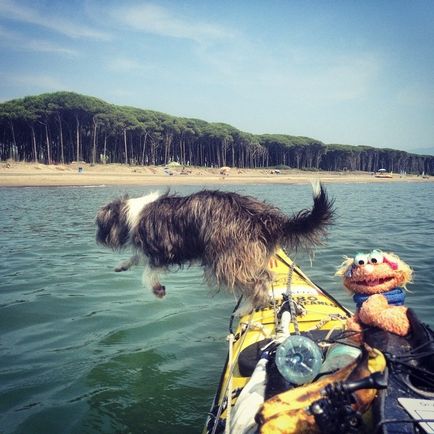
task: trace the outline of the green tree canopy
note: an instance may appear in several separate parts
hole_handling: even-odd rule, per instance
[[[114,162],[129,164],[167,164],[173,161],[181,164],[213,167],[228,166],[244,168],[285,166],[293,168],[312,170],[357,170],[374,172],[381,168],[391,171],[434,174],[434,157],[414,154],[392,149],[380,149],[369,146],[357,146],[337,144],[326,144],[314,138],[277,134],[254,135],[224,123],[211,123],[198,119],[177,117],[155,111],[111,104],[97,98],[70,92],[56,92],[16,99],[0,104],[0,160],[11,158],[20,161],[38,161],[48,163],[83,161],[91,163]]]

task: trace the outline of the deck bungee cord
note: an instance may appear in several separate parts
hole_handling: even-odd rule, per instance
[[[294,328],[294,335],[300,335],[299,325],[298,324],[296,308],[292,295],[291,286],[292,282],[292,278],[295,266],[295,258],[294,258],[289,269],[287,279],[287,285],[286,294],[287,300],[289,305],[290,319],[293,324]]]
[[[227,337],[228,345],[228,366],[229,376],[223,389],[225,398],[221,401],[214,419],[214,423],[211,434],[216,434],[218,428],[219,420],[226,404],[225,434],[230,434],[231,430],[231,422],[232,396],[233,390],[232,386],[233,372],[239,356],[239,351],[234,359],[233,350],[233,346],[236,339],[233,329],[233,322],[235,318],[235,313],[241,305],[243,296],[240,296],[234,308],[230,318],[229,327],[229,333]],[[291,296],[291,285],[293,270],[294,272],[295,262],[292,263],[288,273],[287,282],[287,300],[291,312],[290,317],[295,319],[294,326],[298,335],[299,331],[296,315],[296,309]],[[275,344],[278,329],[279,329],[278,311],[274,291],[274,285],[272,285],[272,295],[271,300],[274,314],[276,335],[271,342],[261,349],[263,353],[269,347]],[[254,310],[249,314],[249,320],[243,331],[242,336],[236,337],[245,339],[248,330],[252,327],[262,329],[264,336],[266,336],[263,325],[252,321]],[[242,344],[240,344],[240,349],[242,348]]]
[[[298,336],[300,334],[296,317],[297,313],[291,295],[291,284],[294,267],[294,262],[288,272],[287,280],[286,299],[290,310],[283,310],[281,305],[278,310],[273,284],[271,288],[271,302],[273,313],[275,326],[274,331],[271,341],[260,349],[261,355],[249,380],[241,392],[234,407],[233,418],[232,414],[230,398],[233,395],[228,391],[227,396],[228,406],[227,404],[226,417],[225,434],[244,432],[248,432],[256,430],[256,424],[255,417],[260,405],[264,402],[267,378],[267,366],[270,352],[279,344],[281,344],[289,335],[289,326],[292,321]],[[256,322],[249,321],[249,328],[254,327],[262,332],[266,338],[268,337],[263,325]],[[232,385],[232,374],[228,384]]]

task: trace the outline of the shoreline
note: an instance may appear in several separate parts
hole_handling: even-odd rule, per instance
[[[319,179],[324,183],[351,183],[434,182],[434,177],[425,178],[421,176],[413,175],[401,176],[395,173],[392,178],[376,178],[373,174],[365,172],[333,172],[286,169],[275,175],[270,168],[248,169],[242,169],[232,168],[226,175],[222,175],[219,168],[183,167],[172,167],[168,169],[161,166],[133,166],[118,164],[100,164],[93,166],[86,163],[74,163],[62,165],[47,165],[36,163],[21,163],[9,162],[0,162],[0,187],[61,187],[72,186],[155,185],[197,185],[226,184],[230,185],[241,184],[305,184],[314,179]]]

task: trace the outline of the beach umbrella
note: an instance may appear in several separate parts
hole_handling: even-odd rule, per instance
[[[231,169],[230,167],[224,166],[220,168],[220,174],[223,175],[228,175]]]
[[[168,163],[167,166],[171,168],[176,167],[180,167],[181,165],[180,163],[175,161],[172,161]]]

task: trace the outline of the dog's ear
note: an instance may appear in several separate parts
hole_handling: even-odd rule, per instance
[[[129,235],[129,229],[126,220],[124,209],[125,202],[124,199],[118,199],[102,207],[98,212],[96,218],[96,223],[97,227],[96,238],[97,243],[107,246],[115,250],[119,250],[127,243]]]

